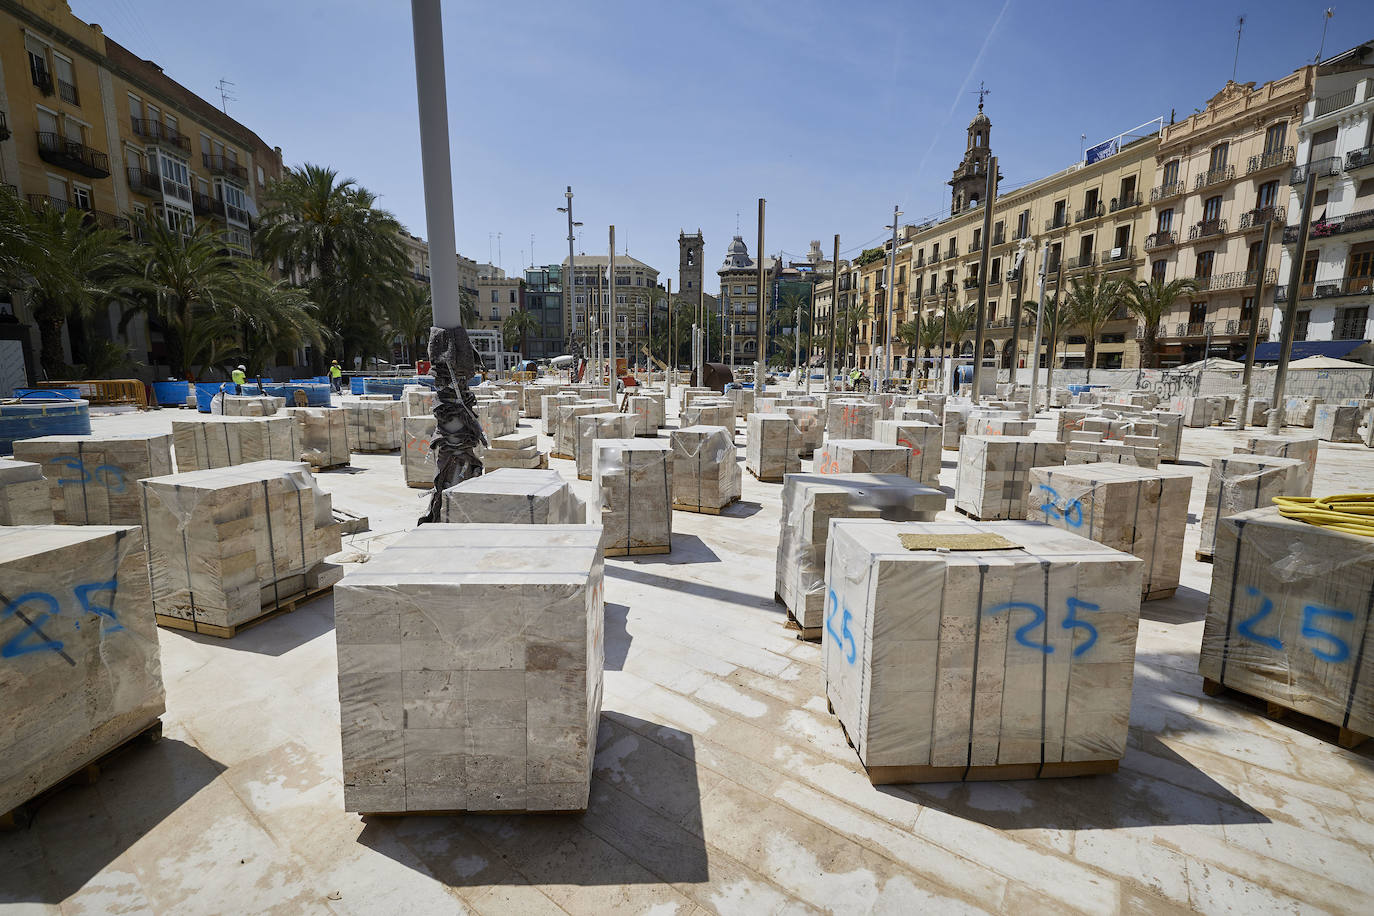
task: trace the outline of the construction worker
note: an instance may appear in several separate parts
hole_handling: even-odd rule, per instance
[[[334,393],[340,393],[342,384],[342,371],[337,359],[332,361],[328,371],[328,375],[330,379],[331,389]]]
[[[243,365],[238,365],[231,373],[231,381],[234,386],[236,396],[243,394],[243,386],[246,382],[246,367]]]

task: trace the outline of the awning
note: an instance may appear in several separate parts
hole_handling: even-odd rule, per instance
[[[1368,344],[1369,340],[1336,340],[1332,341],[1294,341],[1292,345],[1290,361],[1312,356],[1326,356],[1336,358],[1343,358],[1358,347]],[[1257,344],[1255,352],[1255,362],[1278,362],[1280,352],[1280,342],[1270,341]]]

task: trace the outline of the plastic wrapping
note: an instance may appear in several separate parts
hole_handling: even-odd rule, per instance
[[[896,474],[911,477],[913,460],[918,463],[924,460],[924,456],[914,456],[909,446],[885,443],[877,439],[828,439],[817,453],[814,463],[814,470],[819,474],[844,474],[851,473]]]
[[[789,474],[784,482],[781,505],[781,525],[775,566],[775,592],[803,628],[821,627],[825,590],[825,550],[831,518],[878,518],[895,521],[932,520],[946,505],[945,493],[898,475],[847,474],[831,475]]]
[[[51,502],[51,520],[59,524],[139,525],[143,521],[138,480],[172,473],[172,436],[147,434],[119,436],[49,436],[15,442],[16,457],[39,464],[43,469]]]
[[[601,439],[594,442],[593,471],[594,504],[589,508],[588,519],[603,526],[603,545],[607,556],[643,553],[668,553],[671,548],[673,469],[673,454],[670,442],[660,439]]]
[[[404,417],[433,416],[433,410],[437,397],[436,391],[431,387],[416,385],[407,385],[403,390],[401,398]]]
[[[384,452],[401,448],[403,443],[403,407],[398,400],[360,400],[346,400],[339,409],[344,410],[347,436],[351,451],[368,452]]]
[[[1318,439],[1333,442],[1361,442],[1359,434],[1363,411],[1359,407],[1322,404],[1317,407],[1313,427],[1314,432]]]
[[[968,421],[966,435],[995,436],[1029,436],[1035,431],[1035,423],[1007,415],[995,416],[979,415],[970,417]],[[1011,411],[1002,412],[998,412],[1010,415]]]
[[[233,627],[262,615],[263,611],[312,587],[311,579],[324,557],[340,550],[340,527],[333,523],[330,497],[320,490],[304,462],[262,461],[233,467],[177,474],[144,480],[141,485],[153,603],[157,615],[188,622],[193,627]]]
[[[797,429],[801,442],[799,453],[801,458],[810,458],[815,450],[821,446],[824,440],[825,428],[823,409],[815,406],[790,404],[780,408],[778,412],[784,413],[792,419]]]
[[[960,401],[950,401],[945,405],[942,417],[943,433],[942,448],[947,449],[959,449],[962,438],[966,433],[968,421],[973,408],[968,402]]]
[[[1061,443],[1022,437],[965,436],[961,445],[955,488],[955,507],[976,519],[987,520],[1025,519],[1027,515],[1027,497],[1030,486],[1030,469],[1035,467],[1064,465],[1065,446]]]
[[[576,474],[579,479],[590,480],[592,476],[592,467],[595,441],[603,439],[623,439],[633,437],[636,433],[634,416],[628,413],[610,412],[602,412],[575,417],[574,422],[576,426],[576,436],[574,440],[574,458]]]
[[[880,421],[875,426],[876,439],[886,445],[901,446],[907,448],[906,475],[912,479],[930,486],[938,486],[939,476],[942,466],[942,443],[943,429],[938,425],[910,420],[897,419]],[[934,416],[928,411],[915,411],[928,416]]]
[[[44,477],[42,467],[34,462],[0,458],[0,525],[50,525],[54,523],[53,498],[50,494],[49,483]]]
[[[491,398],[489,399],[479,399],[475,409],[484,434],[489,439],[505,435],[515,431],[518,423],[518,409],[517,402],[503,398]]]
[[[12,810],[152,725],[166,709],[157,634],[149,599],[149,586],[142,534],[138,527],[70,526],[25,526],[0,529],[0,593],[5,603],[0,615],[0,710],[0,812]]]
[[[89,435],[92,430],[87,399],[54,398],[29,398],[16,402],[0,404],[0,454],[11,454],[13,441],[46,435]]]
[[[1290,397],[1285,400],[1285,408],[1284,421],[1285,425],[1310,428],[1314,426],[1316,411],[1321,399],[1314,397]]]
[[[593,526],[429,524],[406,534],[337,584],[334,597],[345,810],[359,812],[584,810],[587,806],[601,705],[604,658],[603,563],[598,551],[599,529]]]
[[[432,414],[428,416],[405,416],[402,421],[404,440],[401,456],[402,469],[405,482],[408,487],[426,489],[433,488],[437,466],[431,446],[436,428],[436,423]]]
[[[538,449],[536,432],[531,431],[519,431],[489,440],[489,445],[480,448],[479,453],[485,469],[489,471],[502,468],[529,469],[547,467],[547,459]]]
[[[300,449],[299,459],[309,463],[313,469],[329,468],[348,465],[352,459],[348,443],[346,412],[340,409],[325,407],[287,407],[281,412],[295,421]]]
[[[595,413],[613,412],[615,408],[609,400],[598,399],[587,401],[580,401],[569,404],[560,404],[555,408],[557,415],[553,452],[554,457],[574,459],[576,454],[577,428],[575,418]]]
[[[742,491],[742,475],[739,467],[734,439],[723,427],[693,426],[671,431],[670,439],[673,454],[673,478],[672,503],[674,507],[691,510],[719,510],[740,498]]]
[[[705,397],[715,398],[720,396],[720,392],[708,387],[694,386],[689,386],[678,389],[680,412],[685,411],[695,399]]]
[[[578,403],[580,399],[574,394],[567,392],[561,392],[554,394],[545,394],[540,397],[541,405],[540,413],[541,423],[541,432],[545,435],[556,437],[558,416],[557,408],[562,405]]]
[[[881,418],[882,409],[880,405],[855,398],[837,398],[826,402],[826,439],[846,439],[869,438],[873,436],[874,423]]]
[[[521,405],[523,415],[527,418],[543,418],[543,401],[544,397],[556,394],[563,390],[564,386],[560,384],[552,384],[543,382],[522,386]]]
[[[557,471],[537,469],[496,469],[460,483],[443,492],[442,521],[450,523],[503,524],[583,524],[586,520],[586,507]]]
[[[1312,487],[1311,471],[1300,458],[1236,454],[1212,460],[1201,520],[1198,553],[1204,556],[1214,556],[1218,520],[1244,511],[1270,506],[1274,496],[1310,496]]]
[[[298,460],[300,452],[296,421],[288,416],[258,417],[227,417],[216,414],[172,421],[172,439],[177,469],[182,472],[227,467],[263,460]]]
[[[754,413],[747,418],[746,445],[746,467],[759,481],[780,482],[786,474],[800,472],[801,468],[800,453],[804,447],[801,432],[791,417],[783,413],[766,414]]]
[[[631,395],[626,400],[627,411],[633,419],[633,428],[632,435],[639,436],[656,436],[658,428],[654,423],[654,408],[653,399],[640,395]]]
[[[1217,525],[1212,583],[1201,647],[1199,673],[1212,681],[1360,734],[1374,734],[1374,655],[1368,648],[1370,597],[1374,592],[1374,540],[1286,518],[1273,506],[1234,514]]]
[[[726,428],[733,437],[736,429],[736,412],[734,404],[730,402],[703,398],[698,398],[689,406],[684,408],[680,415],[680,425],[685,427],[690,426],[714,426]]]
[[[286,398],[262,395],[232,395],[227,393],[223,396],[221,414],[227,416],[247,416],[258,417],[275,415],[278,411],[286,406]]]
[[[1140,602],[1141,560],[1069,533],[1026,521],[904,523],[838,520],[832,526],[828,545],[823,660],[827,695],[865,766],[960,767],[1118,760],[1126,749]],[[905,550],[898,537],[904,532],[931,535],[998,534],[1020,547],[1003,550]]]
[[[1143,562],[1142,600],[1168,597],[1174,593],[1179,581],[1193,474],[1181,469],[1142,469],[1121,464],[1099,463],[1064,467],[1041,467],[1031,469],[1027,519],[1043,522],[1140,558]]]

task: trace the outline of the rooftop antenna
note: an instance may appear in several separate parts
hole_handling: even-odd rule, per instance
[[[497,266],[503,268],[503,259],[501,253],[501,240],[502,234],[499,230],[496,234],[497,238],[497,252],[498,262]]]
[[[1313,62],[1320,64],[1324,51],[1324,44],[1330,19],[1334,16],[1334,7],[1328,7],[1324,12],[1324,16],[1322,36],[1318,54]]]
[[[1237,35],[1235,55],[1233,63],[1233,69],[1232,82],[1236,77],[1238,69],[1238,57],[1240,48],[1241,38],[1245,21],[1245,17],[1242,13],[1237,19]]]
[[[489,257],[488,264],[494,264],[494,239],[495,233],[489,231]]]
[[[530,236],[530,266],[534,268],[534,253],[535,235],[532,233]]]
[[[983,112],[984,102],[985,95],[990,95],[991,91],[986,89],[983,81],[980,80],[980,86],[978,90],[969,92],[972,94],[977,94],[979,97],[979,112]]]
[[[227,116],[227,101],[238,101],[237,96],[230,90],[227,87],[235,86],[236,84],[221,77],[216,86],[221,96],[221,102],[222,110]]]

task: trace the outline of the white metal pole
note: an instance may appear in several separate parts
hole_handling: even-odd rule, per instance
[[[1031,350],[1032,374],[1030,392],[1030,408],[1034,416],[1039,410],[1037,392],[1041,343],[1044,314],[1045,289],[1050,247],[1050,243],[1047,237],[1042,254],[1042,260],[1038,274],[1038,291],[1035,330]]]
[[[886,383],[891,373],[891,336],[895,297],[895,262],[899,219],[901,215],[898,205],[894,205],[892,227],[891,247],[889,254],[883,314],[883,336],[884,358],[878,391],[885,391]]]
[[[456,256],[456,245],[441,10],[439,0],[412,0],[412,11],[420,134],[420,148],[431,271],[432,324],[443,329],[461,325]]]
[[[607,369],[608,381],[608,400],[615,404],[617,370],[616,369],[615,352],[616,327],[615,292],[616,280],[614,272],[615,260],[615,227],[611,224],[609,231],[608,283],[610,289],[610,297],[608,301]]]

